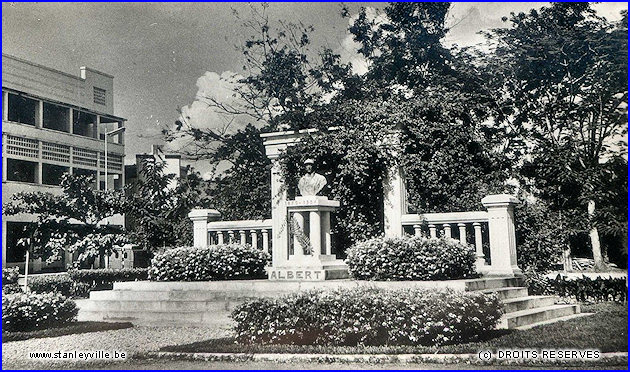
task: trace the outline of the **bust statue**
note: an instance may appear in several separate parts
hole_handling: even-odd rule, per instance
[[[322,174],[315,173],[314,169],[314,165],[315,161],[312,159],[307,159],[304,163],[307,173],[301,177],[298,183],[298,187],[301,195],[304,196],[314,196],[318,194],[321,190],[327,183],[326,179]]]

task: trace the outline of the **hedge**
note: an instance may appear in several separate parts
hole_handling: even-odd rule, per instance
[[[66,297],[88,297],[91,286],[87,284],[73,281],[67,273],[62,274],[29,276],[28,280],[28,286],[30,291],[36,293],[58,293]]]
[[[69,278],[78,283],[84,283],[88,285],[93,289],[111,289],[114,282],[135,281],[148,279],[148,268],[124,268],[120,269],[98,269],[72,270],[68,271]]]
[[[26,331],[30,330],[63,325],[71,322],[75,320],[78,313],[76,305],[73,301],[58,293],[47,293],[39,294],[31,293],[27,294],[23,293],[17,293],[15,294],[4,294],[2,297],[2,327],[3,331]]]
[[[625,278],[603,278],[599,275],[595,280],[585,276],[579,278],[569,279],[559,274],[554,280],[543,275],[528,271],[525,276],[525,280],[528,287],[528,291],[530,295],[553,295],[573,299],[580,302],[601,302],[610,301],[623,302],[627,301],[627,294],[628,290],[627,283]]]
[[[329,291],[307,291],[276,298],[258,298],[240,305],[230,314],[236,323],[234,329],[237,341],[241,343],[275,344],[360,345],[440,345],[473,341],[495,328],[502,314],[502,306],[496,295],[471,292],[440,291],[423,289],[389,290],[370,288],[354,288]]]
[[[253,248],[248,245],[230,244],[228,245],[217,245],[204,248],[194,247],[184,247],[172,249],[157,255],[152,259],[149,274],[151,280],[160,281],[200,281],[234,279],[253,279],[266,277],[265,268],[270,258],[269,254],[259,249]]]
[[[360,280],[443,280],[475,277],[475,255],[474,248],[462,244],[456,240],[448,238],[427,238],[411,236],[406,236],[397,238],[381,237],[373,238],[356,244],[348,250],[346,262],[348,265],[351,276]]]
[[[3,268],[2,271],[2,286],[9,284],[16,284],[18,280],[19,276],[19,268],[17,267],[14,267],[10,268]]]

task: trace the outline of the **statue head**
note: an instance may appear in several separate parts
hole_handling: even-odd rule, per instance
[[[314,168],[315,160],[311,158],[304,160],[304,165],[307,173],[309,173],[309,174],[314,172]]]

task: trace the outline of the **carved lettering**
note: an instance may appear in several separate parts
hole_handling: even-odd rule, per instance
[[[311,271],[305,271],[305,279],[310,280],[311,278]]]
[[[277,275],[275,274],[277,274],[275,270],[273,270],[272,272],[271,270],[270,279],[275,280],[277,280]]]
[[[294,272],[290,270],[289,269],[286,273],[287,275],[287,279],[294,279]]]
[[[303,279],[303,272],[301,271],[296,271],[296,279],[301,279],[299,280]]]

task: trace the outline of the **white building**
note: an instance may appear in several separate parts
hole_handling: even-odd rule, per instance
[[[105,189],[105,133],[124,126],[125,119],[114,115],[113,76],[82,66],[78,77],[11,56],[2,54],[2,93],[3,97],[2,124],[2,202],[6,204],[14,193],[21,191],[40,191],[60,193],[59,183],[62,173],[94,175],[97,181],[94,187]],[[22,237],[24,226],[35,217],[31,215],[2,216],[2,266],[24,266],[25,251],[16,246],[17,240]],[[124,139],[122,133],[115,136],[108,136],[107,184],[109,189],[122,189],[125,183],[124,174]],[[48,266],[36,260],[32,265],[33,270],[64,268],[65,262],[57,262]],[[121,215],[107,221],[115,225],[123,225],[124,220]]]

